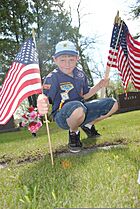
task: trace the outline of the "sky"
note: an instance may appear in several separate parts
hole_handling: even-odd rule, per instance
[[[107,59],[110,42],[112,33],[114,18],[116,15],[118,10],[120,16],[122,20],[124,20],[128,27],[131,34],[131,35],[135,35],[136,33],[140,31],[140,20],[138,21],[131,20],[132,16],[128,13],[131,11],[131,7],[135,4],[136,0],[81,0],[80,12],[80,15],[83,16],[81,20],[82,25],[80,31],[82,35],[90,37],[94,37],[95,33],[98,36],[96,46],[96,51],[94,48],[93,52],[95,61],[99,62],[102,60],[105,66],[106,66]],[[77,25],[77,14],[76,10],[77,6],[80,1],[80,0],[64,0],[65,4],[64,4],[66,9],[70,9],[69,8],[70,5],[72,9],[72,23],[73,25]]]

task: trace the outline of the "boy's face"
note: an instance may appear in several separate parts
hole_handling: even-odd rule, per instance
[[[76,66],[77,62],[79,59],[79,57],[78,56],[66,55],[62,55],[56,58],[54,58],[54,60],[56,64],[60,69],[60,70],[66,74],[72,74],[73,71]]]

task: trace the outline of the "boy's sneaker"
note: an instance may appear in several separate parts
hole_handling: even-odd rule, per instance
[[[75,153],[76,153],[80,152],[82,148],[82,144],[80,140],[80,130],[78,134],[74,133],[76,132],[70,132],[69,130],[69,140],[68,147],[70,151],[70,152]]]
[[[101,136],[97,131],[98,130],[96,130],[94,125],[93,124],[90,130],[88,127],[83,126],[81,127],[83,131],[87,134],[88,137],[97,138]]]

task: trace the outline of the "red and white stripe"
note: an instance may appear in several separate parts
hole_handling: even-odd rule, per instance
[[[132,82],[135,87],[136,88],[140,90],[140,42],[136,41],[138,40],[133,39],[133,38],[129,33],[127,41],[128,57],[129,64],[131,72],[131,78]]]
[[[108,59],[107,66],[117,68],[118,67],[117,64],[118,50],[116,49],[112,49],[114,48],[110,47]]]
[[[17,108],[24,99],[34,94],[40,94],[42,91],[41,83],[40,72],[38,64],[32,64],[26,65],[19,63],[14,62],[8,72],[1,90],[0,95],[0,124],[6,124],[7,122],[12,116]]]
[[[118,55],[117,64],[119,72],[120,75],[122,80],[125,91],[127,89],[128,83],[131,78],[131,73],[130,68],[127,57],[126,56],[124,53],[124,52],[121,46],[119,48]]]

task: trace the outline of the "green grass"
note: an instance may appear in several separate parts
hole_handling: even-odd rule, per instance
[[[47,135],[45,125],[39,130],[37,139],[32,138],[29,132],[24,128],[17,132],[1,133],[0,136],[0,162],[8,162],[8,167],[0,170],[0,209],[42,209],[65,208],[101,208],[105,207],[110,208],[140,208],[140,186],[137,182],[138,174],[140,167],[140,111],[134,111],[129,113],[117,114],[97,124],[96,127],[103,136],[97,140],[96,144],[101,144],[105,142],[115,142],[119,140],[125,143],[124,147],[113,148],[108,150],[97,150],[86,154],[82,154],[66,156],[59,156],[54,155],[54,167],[52,167],[49,152]],[[49,123],[53,152],[67,148],[67,144],[68,132],[57,127],[55,123]],[[87,139],[85,134],[81,129],[81,137],[85,147],[91,144],[94,144],[93,140]],[[19,163],[23,159],[33,161],[29,163]],[[38,160],[34,161],[37,157]]]

